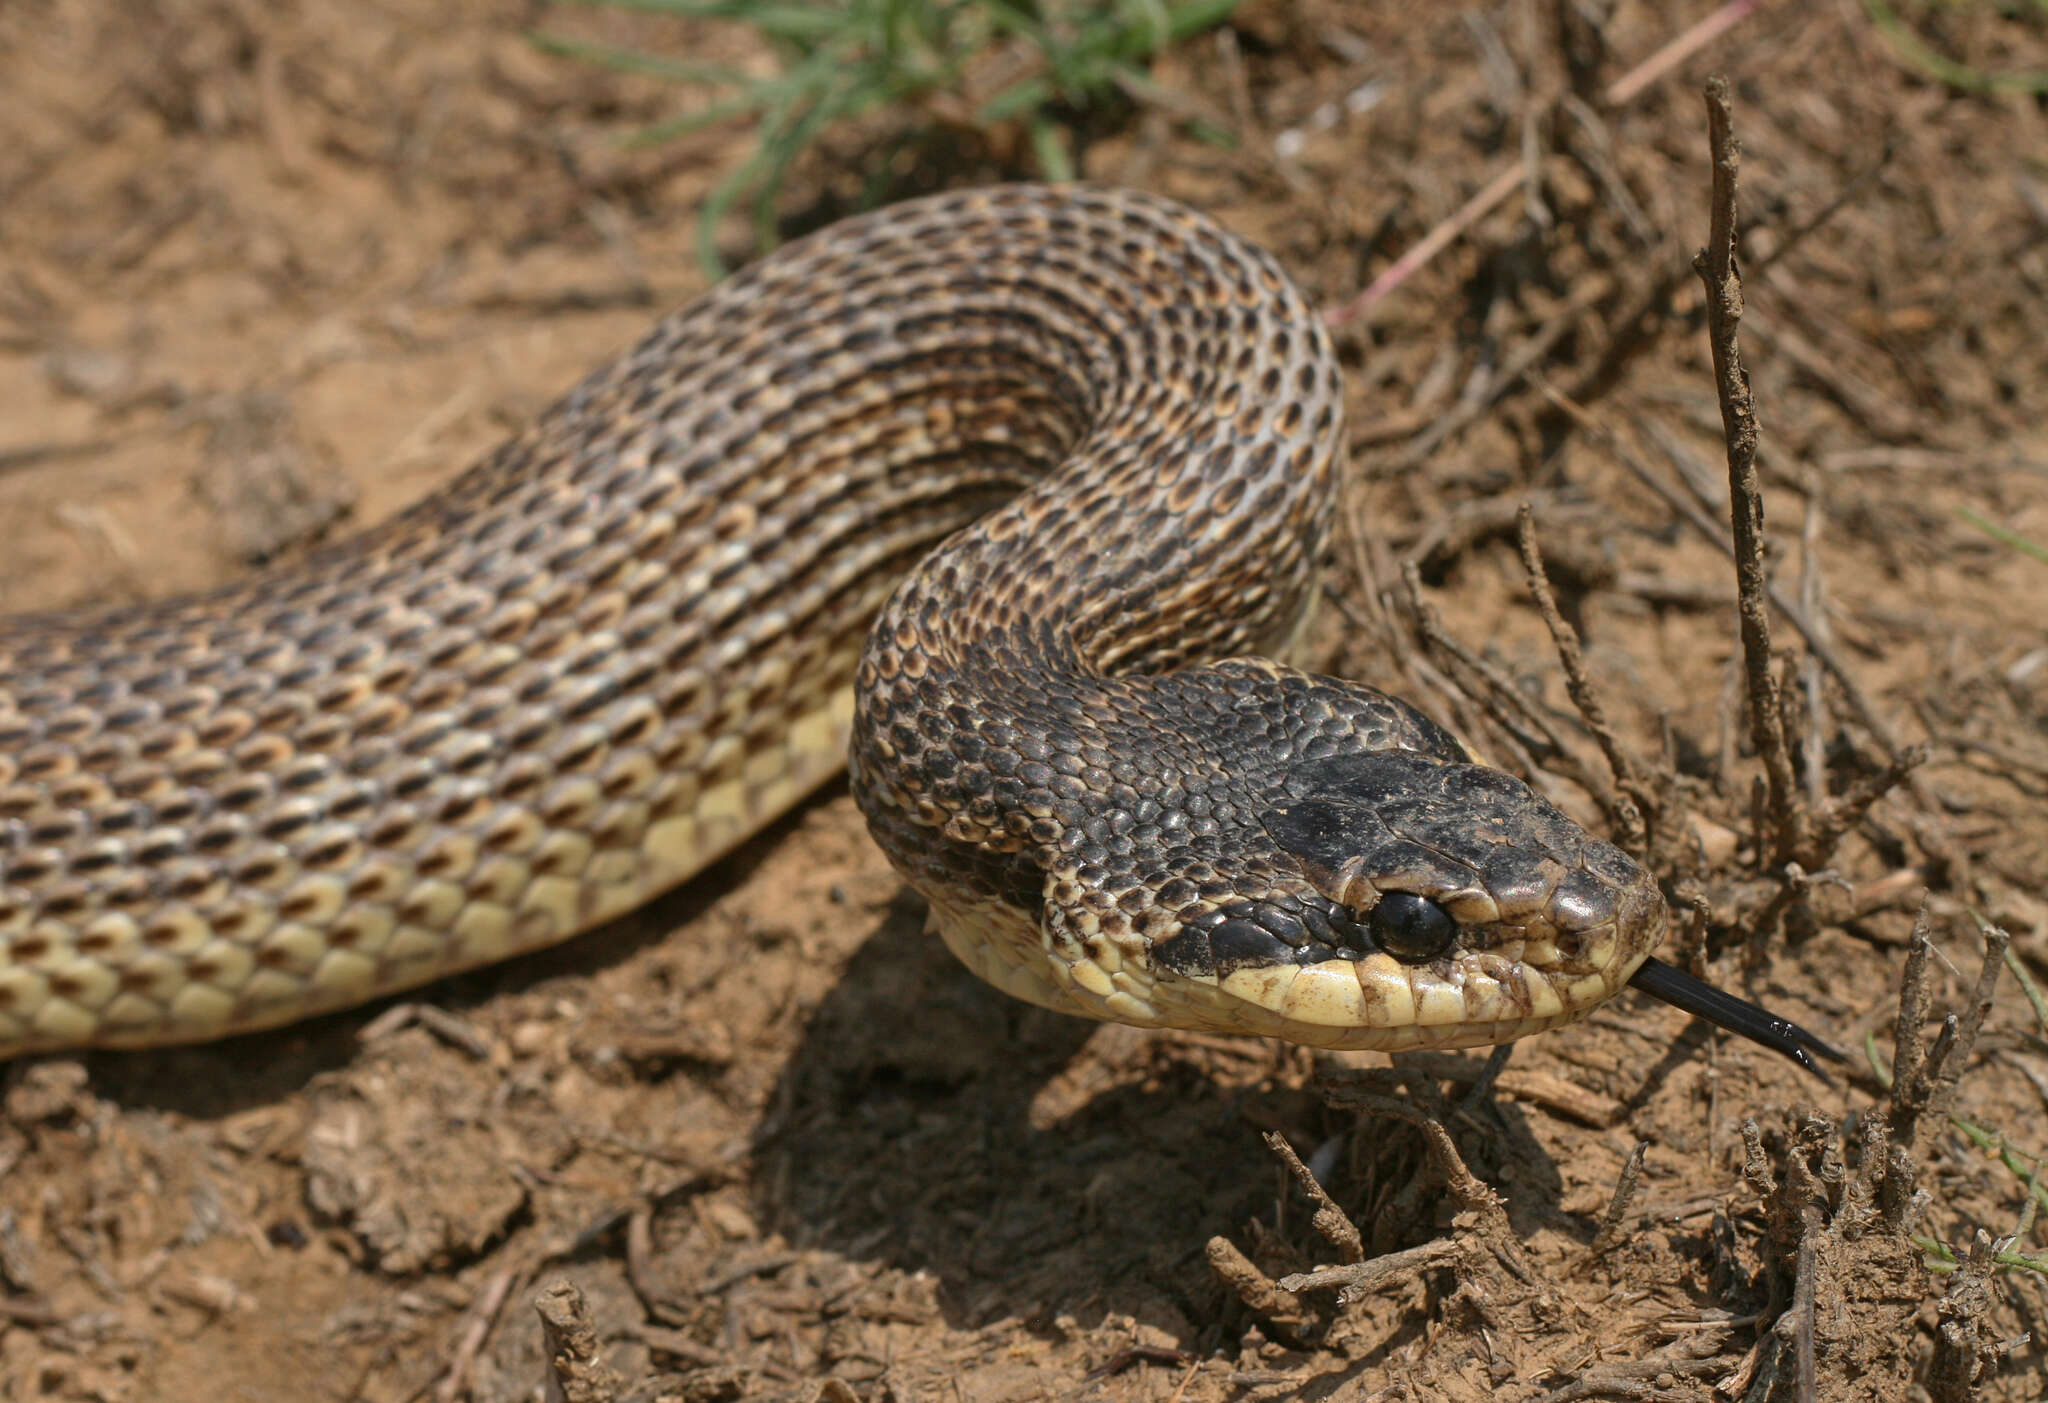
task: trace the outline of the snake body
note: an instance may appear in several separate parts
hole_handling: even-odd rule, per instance
[[[383,525],[222,590],[138,607],[0,620],[0,1053],[194,1041],[291,1021],[569,938],[684,880],[788,808],[850,757],[854,792],[888,858],[930,902],[934,926],[974,972],[1020,997],[1096,1018],[1279,1035],[1324,1046],[1454,1046],[1501,1041],[1578,1017],[1619,989],[1662,933],[1665,908],[1644,872],[1395,698],[1264,660],[1299,636],[1333,518],[1343,449],[1340,373],[1328,335],[1276,263],[1195,213],[1154,197],[1088,188],[1002,187],[906,203],[836,225],[763,259],[676,314],[445,489]]]

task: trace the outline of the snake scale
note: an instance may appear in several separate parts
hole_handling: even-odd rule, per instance
[[[1285,666],[1314,598],[1345,458],[1340,372],[1328,335],[1276,262],[1199,215],[1156,197],[1098,189],[1014,186],[926,198],[846,221],[764,258],[667,320],[445,489],[386,523],[215,592],[127,608],[0,621],[0,1053],[195,1041],[296,1020],[569,938],[690,877],[850,762],[853,790],[875,836],[969,968],[1012,995],[1090,1017],[1388,1049],[1497,1043],[1580,1017],[1621,988],[1664,932],[1665,906],[1645,871],[1397,699]]]

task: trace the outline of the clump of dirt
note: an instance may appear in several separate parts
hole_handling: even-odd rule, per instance
[[[1343,324],[1362,543],[1340,560],[1321,637],[1325,667],[1410,694],[1587,821],[1621,831],[1625,797],[1579,718],[1516,545],[1520,502],[1617,738],[1675,798],[1659,861],[1681,897],[1681,954],[1854,1054],[1834,1086],[1636,996],[1519,1050],[1487,1091],[1480,1056],[1406,1063],[1082,1024],[1008,1002],[955,967],[871,846],[845,793],[830,790],[690,887],[587,940],[372,1008],[214,1047],[35,1061],[0,1074],[0,1396],[49,1400],[534,1398],[550,1379],[589,1398],[1793,1398],[1807,1357],[1822,1399],[2040,1395],[2041,1274],[2000,1267],[1985,1235],[2042,1252],[2026,1203],[2048,1078],[2040,1024],[2009,977],[1901,1172],[1872,1134],[1923,891],[1933,1008],[1974,1008],[1982,920],[2010,933],[2013,971],[2048,969],[2048,568],[1999,532],[2048,542],[2048,110],[2024,93],[1962,94],[1901,61],[1858,6],[1759,7],[1666,72],[1644,65],[1713,6],[1532,5],[1424,14],[1412,6],[1261,0],[1159,63],[1153,87],[1079,153],[1087,176],[1181,197],[1269,247]],[[754,41],[716,24],[469,0],[427,8],[35,0],[0,11],[0,540],[0,610],[131,600],[201,587],[417,499],[705,282],[691,255],[698,202],[747,148],[722,128],[642,151],[618,139],[690,101],[666,85],[541,56],[522,37],[533,23],[758,68]],[[1735,624],[1722,427],[1692,251],[1706,240],[1709,180],[1701,79],[1729,74],[1744,153],[1741,261],[1794,798],[1824,808],[1919,743],[1928,757],[1850,826],[1819,872],[1773,859]],[[794,228],[849,205],[910,115],[831,134],[786,192]],[[1936,36],[1981,65],[2045,68],[2037,30],[1991,12]],[[1000,140],[904,181],[999,177]],[[1399,260],[1454,219],[1463,232],[1402,278]],[[1289,1276],[1380,1263],[1345,1285]]]

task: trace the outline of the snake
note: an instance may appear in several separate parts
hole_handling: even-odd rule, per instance
[[[1342,375],[1330,333],[1277,261],[1199,213],[1152,194],[1029,184],[943,193],[845,220],[761,258],[676,313],[445,487],[382,523],[202,594],[0,619],[0,1056],[200,1042],[311,1017],[562,941],[618,917],[715,862],[844,769],[871,832],[961,963],[1007,994],[1066,1013],[1145,1026],[1272,1036],[1319,1048],[1448,1048],[1502,1043],[1582,1018],[1654,963],[1667,909],[1651,874],[1403,700],[1299,668],[1347,470]]]

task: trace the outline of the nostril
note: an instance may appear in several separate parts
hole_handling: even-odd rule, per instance
[[[1550,900],[1548,913],[1554,926],[1562,932],[1579,933],[1598,928],[1613,922],[1616,913],[1615,892],[1597,878],[1582,870],[1568,873],[1559,883]]]

